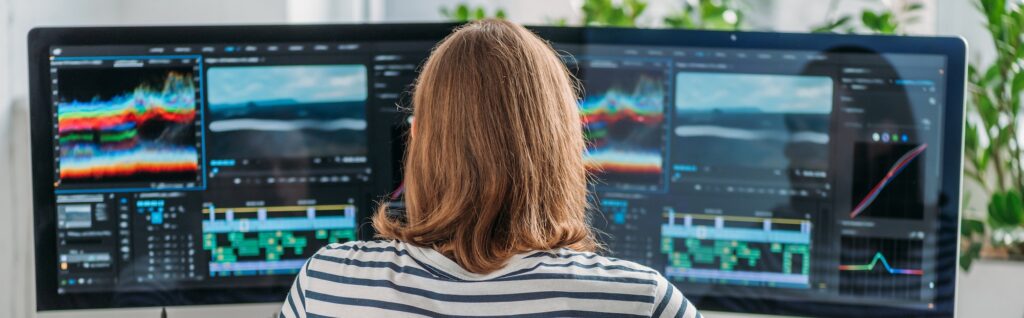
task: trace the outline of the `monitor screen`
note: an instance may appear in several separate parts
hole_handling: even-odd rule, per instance
[[[611,255],[658,269],[701,309],[792,315],[861,316],[866,314],[952,316],[955,285],[964,69],[964,44],[957,39],[580,28],[534,28],[551,42],[584,86],[579,105],[588,146],[583,156],[594,177],[592,221]],[[304,260],[326,244],[374,237],[366,219],[399,184],[408,118],[409,92],[423,60],[454,25],[411,25],[98,28],[35,30],[30,41],[38,309],[42,310],[281,301]]]
[[[59,296],[102,292],[163,291],[211,288],[288,287],[306,260],[322,246],[358,239],[357,225],[376,199],[393,189],[391,133],[399,124],[396,105],[414,78],[417,66],[435,42],[434,41],[281,43],[51,46],[47,91],[52,97],[52,117],[53,189],[56,217],[56,268],[39,269],[56,273],[55,290]]]
[[[585,85],[580,107],[589,145],[584,159],[596,178],[594,204],[601,212],[593,221],[606,234],[604,240],[613,256],[644,264],[660,271],[691,299],[715,296],[783,300],[807,300],[850,305],[888,306],[933,312],[938,300],[940,256],[940,195],[945,147],[960,147],[944,143],[946,125],[960,125],[946,118],[948,63],[945,55],[870,52],[865,50],[738,49],[717,47],[585,44],[568,61]],[[722,305],[739,310],[760,305],[746,300]]]

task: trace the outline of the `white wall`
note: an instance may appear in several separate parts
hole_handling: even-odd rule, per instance
[[[0,290],[0,317],[34,317],[34,301],[31,229],[32,231],[28,167],[27,107],[24,102],[28,90],[27,75],[26,37],[28,30],[36,26],[59,26],[189,24],[228,24],[287,23],[287,0],[176,0],[172,1],[138,0],[0,0],[0,97],[0,281],[5,285]],[[11,99],[21,100],[21,108],[10,109]],[[125,316],[138,316],[138,313],[121,313]]]
[[[12,195],[10,183],[10,165],[8,145],[7,140],[9,140],[7,118],[6,116],[10,101],[9,84],[11,76],[8,48],[10,40],[8,36],[9,26],[8,22],[11,18],[10,1],[0,1],[0,224],[10,224],[9,217],[14,214],[11,203]],[[26,305],[16,305],[13,292],[0,290],[0,307],[9,310],[0,311],[0,315],[15,317],[12,309],[17,307],[26,308]],[[14,257],[15,242],[6,240],[0,243],[0,260],[5,260]],[[0,279],[10,278],[5,273],[15,273],[11,261],[0,261]],[[0,227],[0,231],[8,229]]]

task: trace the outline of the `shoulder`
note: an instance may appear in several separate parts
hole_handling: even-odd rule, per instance
[[[536,273],[549,273],[565,275],[581,280],[615,289],[620,289],[636,295],[652,295],[656,288],[660,274],[656,271],[646,266],[629,261],[606,256],[591,252],[584,252],[563,248],[554,250],[533,252],[525,256],[523,266],[528,266]]]
[[[575,272],[579,274],[600,276],[618,282],[628,283],[620,286],[632,286],[643,285],[642,291],[636,290],[650,297],[651,305],[650,311],[653,317],[701,317],[698,311],[674,285],[659,272],[647,266],[630,261],[604,256],[590,252],[581,252],[568,249],[538,252],[528,255],[527,258],[538,259],[539,263],[565,265],[571,268],[576,268]]]
[[[526,256],[526,258],[531,258],[543,263],[554,263],[574,265],[576,267],[605,271],[609,274],[615,274],[616,272],[635,273],[641,275],[630,275],[628,276],[653,280],[661,275],[656,271],[646,266],[634,262],[606,256],[591,252],[582,252],[563,248],[561,249],[546,251],[539,251]]]
[[[316,252],[311,258],[311,262],[322,260],[342,258],[347,259],[379,258],[384,257],[400,257],[408,254],[406,247],[402,242],[391,240],[377,240],[373,241],[351,241],[344,243],[334,243],[326,245]]]
[[[310,257],[307,267],[335,271],[339,270],[339,266],[346,268],[354,267],[369,268],[387,267],[389,263],[404,264],[403,259],[408,258],[408,248],[405,244],[398,241],[352,241],[344,243],[333,243],[323,247]]]

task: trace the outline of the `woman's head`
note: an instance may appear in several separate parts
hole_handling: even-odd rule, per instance
[[[514,23],[498,20],[482,20],[459,28],[438,45],[426,63],[416,84],[413,100],[415,118],[405,159],[405,192],[406,216],[404,222],[388,217],[383,209],[376,214],[373,224],[380,236],[434,248],[452,258],[467,270],[483,273],[500,268],[512,255],[528,251],[567,247],[579,250],[594,250],[596,242],[587,221],[587,174],[582,157],[585,147],[572,76],[549,45],[530,31]]]

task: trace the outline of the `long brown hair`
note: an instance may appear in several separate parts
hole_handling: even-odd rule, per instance
[[[502,20],[482,20],[462,26],[435,47],[416,83],[413,99],[413,125],[405,159],[405,221],[389,217],[383,204],[372,220],[381,238],[401,240],[415,245],[432,247],[472,272],[487,273],[503,267],[508,259],[518,253],[567,247],[575,250],[592,251],[598,246],[588,221],[587,172],[582,158],[585,146],[575,93],[576,82],[550,45],[522,26]]]

